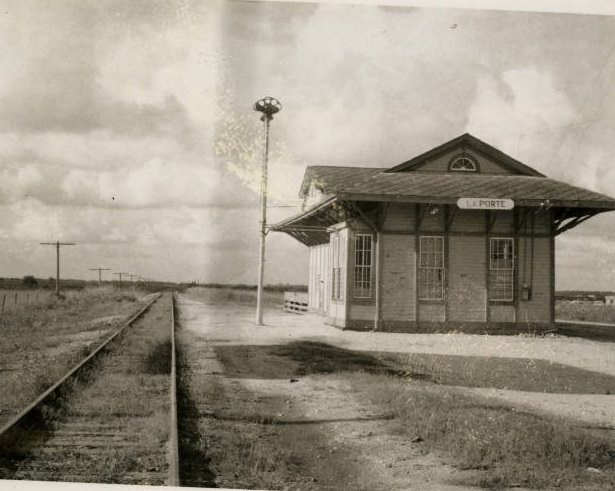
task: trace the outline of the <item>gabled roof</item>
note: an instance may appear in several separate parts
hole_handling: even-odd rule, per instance
[[[408,161],[386,170],[386,172],[404,172],[417,170],[422,166],[426,164],[428,160],[435,158],[450,151],[459,146],[471,148],[485,155],[490,157],[514,173],[528,176],[545,177],[543,174],[507,155],[496,148],[469,134],[469,132],[462,135],[432,149]]]
[[[553,207],[615,209],[615,200],[605,195],[547,178],[522,175],[486,175],[462,173],[422,173],[418,172],[390,173],[385,171],[374,173],[370,176],[356,179],[337,189],[336,195],[340,199],[359,201],[389,201],[443,203],[454,204],[461,197],[472,197],[506,198],[514,200],[516,206],[539,206],[548,200]]]
[[[318,183],[326,196],[336,196],[340,199],[362,201],[392,201],[407,202],[456,203],[457,199],[463,197],[477,197],[506,198],[514,200],[517,206],[538,206],[548,199],[552,206],[575,208],[590,208],[615,209],[615,200],[605,195],[548,178],[524,175],[459,173],[437,173],[405,172],[393,173],[383,169],[347,167],[318,167],[309,167],[305,174]]]
[[[381,168],[327,166],[312,166],[307,168],[301,187],[300,195],[305,197],[313,183],[324,193],[324,200],[301,213],[275,225],[270,229],[288,233],[308,246],[326,242],[328,238],[327,228],[341,219],[341,211],[351,202],[393,202],[447,204],[456,204],[459,198],[470,198],[485,197],[497,199],[504,198],[512,199],[516,206],[555,208],[559,221],[575,218],[570,222],[557,229],[561,232],[598,213],[615,209],[615,199],[605,195],[545,177],[539,172],[519,162],[469,134],[465,134],[391,169]],[[513,172],[506,174],[488,174],[460,172],[422,172],[418,169],[430,159],[452,150],[460,145],[481,152]]]
[[[386,169],[381,168],[377,168],[338,166],[310,166],[306,169],[300,189],[300,196],[304,197],[308,192],[311,184],[314,184],[326,194],[330,194],[334,193],[340,188],[357,179],[369,176],[375,173],[381,172]]]

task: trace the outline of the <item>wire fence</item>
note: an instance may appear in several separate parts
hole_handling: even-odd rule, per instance
[[[52,294],[49,290],[37,289],[32,290],[0,290],[0,315],[12,312],[32,306],[39,305],[47,300]]]

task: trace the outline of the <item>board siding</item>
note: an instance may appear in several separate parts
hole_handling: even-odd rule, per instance
[[[413,320],[415,315],[414,293],[415,277],[414,235],[387,235],[383,233],[381,237],[382,256],[381,273],[382,284],[381,289],[381,318],[383,322],[390,321],[406,321]]]
[[[552,241],[548,238],[534,238],[534,270],[533,275],[529,274],[532,261],[531,256],[531,239],[527,239],[519,241],[520,275],[518,284],[519,288],[518,294],[521,295],[521,288],[524,283],[531,284],[532,294],[530,301],[520,301],[518,323],[525,324],[551,322],[551,270],[551,247]]]
[[[417,276],[417,260],[415,244],[416,204],[393,203],[389,209],[380,239],[381,303],[380,317],[383,330],[406,323],[448,323],[452,325],[501,324],[518,324],[518,329],[527,330],[527,325],[542,326],[551,321],[553,277],[551,269],[552,241],[548,233],[551,219],[550,213],[539,212],[525,215],[519,210],[522,221],[516,246],[515,300],[509,304],[498,302],[488,302],[488,259],[489,237],[514,237],[514,211],[486,212],[482,210],[449,209],[450,225],[448,240],[448,266],[444,274],[448,284],[447,302],[416,302]],[[354,249],[354,233],[371,233],[360,226],[361,230],[342,229],[338,231],[341,249],[346,253],[342,278],[345,300],[337,302],[331,300],[331,249],[329,244],[310,248],[310,306],[319,304],[316,298],[318,275],[325,271],[326,311],[330,322],[339,327],[353,325],[363,329],[374,329],[375,299],[361,300],[353,299]],[[434,205],[424,214],[419,235],[445,235],[445,208]],[[532,282],[532,297],[530,301],[521,300],[521,285]],[[489,223],[489,217],[495,218],[489,235],[485,235],[485,222]],[[534,234],[534,258],[532,263],[530,244],[532,230]],[[532,264],[535,270],[530,274]]]
[[[384,222],[382,232],[385,233],[388,231],[400,231],[407,232],[414,229],[414,205],[401,203],[393,203],[389,208]]]
[[[421,303],[419,313],[419,322],[435,322],[439,323],[445,321],[445,307],[443,302],[441,303]]]

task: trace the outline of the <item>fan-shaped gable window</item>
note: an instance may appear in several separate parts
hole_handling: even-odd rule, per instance
[[[478,163],[473,158],[466,155],[458,155],[452,159],[449,165],[449,171],[474,172],[478,172],[479,170]]]

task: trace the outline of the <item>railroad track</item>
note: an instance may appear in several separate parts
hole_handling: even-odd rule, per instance
[[[174,299],[171,293],[157,296],[91,353],[9,422],[0,429],[0,478],[48,481],[60,480],[65,481],[132,484],[179,485],[179,452],[177,434]]]

